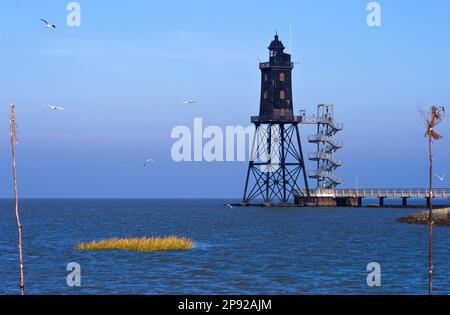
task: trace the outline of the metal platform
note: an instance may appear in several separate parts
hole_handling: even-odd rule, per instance
[[[348,197],[371,198],[425,198],[429,197],[430,193],[428,189],[412,188],[372,188],[368,189],[319,189],[309,190],[310,196],[313,197],[321,197],[344,198]],[[437,188],[433,190],[433,198],[450,198],[450,188],[445,188],[441,189]],[[300,190],[294,194],[298,196],[306,196],[306,190]]]
[[[408,207],[408,199],[413,198],[418,199],[422,198],[426,200],[427,205],[429,205],[430,199],[430,192],[428,189],[414,188],[372,188],[370,189],[331,189],[297,190],[294,194],[295,204],[299,206],[309,206],[326,207],[333,206],[358,207],[362,206],[362,200],[366,198],[374,198],[379,199],[379,207],[385,207],[384,199],[388,198],[397,198],[402,200],[402,207]],[[433,190],[432,198],[450,198],[450,188],[438,188]]]

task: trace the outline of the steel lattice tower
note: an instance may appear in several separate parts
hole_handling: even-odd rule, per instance
[[[301,179],[304,183],[304,188],[309,191],[299,129],[298,125],[301,123],[301,116],[294,116],[292,97],[292,74],[293,64],[291,60],[291,55],[284,52],[285,48],[276,34],[274,39],[268,48],[270,52],[269,62],[259,63],[262,76],[261,83],[261,96],[259,116],[252,117],[251,121],[255,124],[256,130],[254,138],[244,191],[243,204],[247,205],[253,200],[262,199],[266,207],[277,203],[286,204],[293,198],[293,192],[300,189],[298,183]]]

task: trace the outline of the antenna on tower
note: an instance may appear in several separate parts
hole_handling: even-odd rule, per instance
[[[292,56],[292,23],[289,24],[290,40],[290,45],[289,52]]]

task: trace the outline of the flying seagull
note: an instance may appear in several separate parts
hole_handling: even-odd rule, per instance
[[[151,163],[156,162],[152,159],[147,159],[144,164],[144,167]]]
[[[444,180],[446,176],[446,174],[442,175],[444,176],[438,176],[440,175],[436,174],[435,175],[439,180],[444,181]]]
[[[64,107],[51,105],[43,105],[43,106],[48,108],[52,110],[66,110]]]
[[[193,100],[187,100],[189,101],[185,101],[184,104],[197,104],[197,101]]]
[[[229,204],[224,205],[228,208],[233,209],[233,206],[232,205],[228,203]]]
[[[47,20],[43,19],[40,20],[44,23],[45,23],[45,27],[48,29],[52,28],[54,29],[57,27],[53,24],[50,24]]]

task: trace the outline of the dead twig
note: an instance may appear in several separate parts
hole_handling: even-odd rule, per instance
[[[24,295],[24,283],[23,260],[22,232],[22,226],[20,220],[19,201],[18,196],[18,192],[16,170],[16,144],[17,140],[16,135],[15,109],[13,101],[11,107],[10,130],[10,134],[12,154],[13,176],[14,183],[15,205],[15,210],[18,232],[18,239],[19,261],[20,283],[20,291],[21,295]]]
[[[429,212],[428,216],[429,244],[428,248],[429,250],[429,262],[428,266],[429,276],[429,295],[431,295],[433,289],[432,285],[433,279],[433,265],[432,244],[433,246],[432,238],[433,216],[433,207],[432,203],[433,195],[433,157],[432,148],[433,140],[438,140],[443,139],[441,135],[435,131],[436,126],[441,123],[445,113],[444,107],[438,107],[433,105],[427,113],[424,113],[423,110],[420,111],[422,119],[427,128],[425,135],[428,139],[428,146],[429,168]]]

